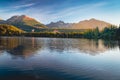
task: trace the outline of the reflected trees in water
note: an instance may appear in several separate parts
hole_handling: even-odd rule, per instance
[[[103,40],[84,39],[72,39],[56,38],[39,38],[29,37],[31,38],[23,37],[4,37],[0,38],[0,51],[6,51],[12,55],[16,56],[27,57],[28,57],[32,55],[36,54],[37,51],[48,50],[51,54],[54,51],[56,51],[60,53],[64,53],[64,51],[71,51],[78,50],[87,54],[94,55],[96,55],[102,52],[104,52],[108,50],[109,49],[113,49],[119,47],[120,49],[120,41],[116,41],[108,40],[107,41]]]

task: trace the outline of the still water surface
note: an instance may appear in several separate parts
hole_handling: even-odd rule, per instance
[[[0,80],[120,80],[120,42],[118,41],[109,41],[97,40],[99,41],[84,39],[71,39],[57,38],[59,39],[53,38],[38,38],[30,37],[32,38],[20,37],[4,37],[0,38]]]

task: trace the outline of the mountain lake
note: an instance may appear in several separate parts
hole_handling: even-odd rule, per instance
[[[113,41],[95,40],[83,39],[63,38],[52,38],[24,37],[0,37],[0,80],[120,80],[120,42],[118,41]]]

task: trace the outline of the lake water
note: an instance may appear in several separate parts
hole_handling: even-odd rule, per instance
[[[38,38],[30,37],[32,38],[22,37],[4,37],[0,38],[0,80],[120,80],[120,42],[118,41],[107,41],[97,40],[99,41],[84,39],[74,39],[54,38]]]

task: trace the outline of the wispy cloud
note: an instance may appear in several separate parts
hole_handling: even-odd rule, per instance
[[[69,7],[56,11],[55,12],[54,7],[55,7],[57,6],[53,6],[53,9],[48,7],[49,8],[40,8],[42,9],[35,8],[31,8],[27,10],[26,9],[26,14],[27,14],[36,18],[41,21],[45,23],[48,23],[52,21],[61,20],[67,21],[70,22],[68,21],[74,22],[72,21],[77,21],[83,18],[83,16],[89,17],[87,16],[92,14],[94,15],[99,12],[99,8],[101,8],[101,7],[106,5],[108,3],[102,2],[100,3],[88,4],[75,6]],[[50,7],[52,7],[51,5]]]
[[[107,4],[108,3],[103,2],[99,2],[101,3],[88,4],[73,6],[68,7],[60,9],[61,10],[54,9],[58,7],[58,5],[51,5],[53,6],[49,5],[51,6],[39,7],[40,6],[36,7],[30,7],[36,5],[36,3],[31,3],[22,5],[12,6],[13,7],[7,10],[12,10],[14,11],[15,12],[10,12],[9,15],[9,16],[18,15],[24,14],[32,17],[35,18],[40,21],[44,23],[48,23],[52,21],[63,20],[69,22],[74,22],[79,21],[84,18],[89,16],[89,18],[92,13],[94,15],[98,13],[95,11],[99,9],[97,8],[99,8]],[[14,10],[18,10],[23,8],[27,8],[27,9],[23,11],[24,10],[17,12],[16,13]],[[61,6],[65,6],[66,3],[67,5],[67,2],[63,3],[65,4],[61,4]]]
[[[25,4],[19,5],[12,7],[15,9],[19,9],[23,8],[30,7],[36,4],[34,3],[28,3],[30,4]]]
[[[4,10],[1,6],[0,11],[0,16],[6,19],[14,15],[20,15],[24,14],[34,18],[41,22],[46,24],[52,22],[50,21],[55,21],[62,20],[66,22],[79,22],[81,20],[87,19],[94,18],[110,22],[117,24],[116,23],[118,24],[120,20],[118,17],[120,17],[119,15],[120,11],[119,9],[119,5],[115,6],[117,5],[110,5],[114,2],[111,0],[112,2],[103,1],[103,0],[89,3],[85,2],[84,4],[81,2],[76,3],[78,4],[71,3],[78,0],[64,0],[60,5],[59,7],[59,3],[55,2],[57,3],[51,5],[51,4],[46,3],[42,4],[43,3],[41,2],[45,0],[30,0],[31,1],[25,0],[20,0],[22,1],[18,2],[13,5],[6,8],[5,6]],[[1,16],[1,15],[5,15],[6,16]],[[116,0],[115,3],[113,4],[116,4]],[[113,15],[114,13],[114,17]]]
[[[22,11],[26,9],[23,8],[29,8],[35,5],[37,3],[30,3],[26,4],[17,5],[9,7],[8,7],[1,9],[0,7],[0,12],[3,13],[11,12],[10,13],[13,11],[14,11],[13,14],[14,12],[17,13],[15,11],[19,10],[20,8]]]

